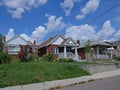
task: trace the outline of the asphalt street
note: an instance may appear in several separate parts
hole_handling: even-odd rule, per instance
[[[120,90],[120,76],[116,76],[116,77],[109,78],[105,78],[103,79],[97,80],[90,82],[85,83],[73,86],[61,88],[60,90]]]

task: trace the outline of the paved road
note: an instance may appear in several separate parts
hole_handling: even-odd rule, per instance
[[[100,80],[95,80],[95,81],[82,84],[68,87],[66,87],[59,90],[120,90],[120,76],[116,76],[116,77],[102,79]]]

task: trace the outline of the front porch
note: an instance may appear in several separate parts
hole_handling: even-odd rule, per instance
[[[65,46],[63,47],[59,47],[58,59],[59,58],[72,58],[77,61],[80,61],[81,59],[82,58],[78,55],[77,46],[72,47],[74,46]]]
[[[92,47],[91,51],[93,59],[95,60],[100,59],[110,59],[110,55],[109,57],[107,49],[109,47],[99,46],[95,46],[97,47]]]

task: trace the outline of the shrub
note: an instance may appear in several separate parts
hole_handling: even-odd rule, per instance
[[[11,61],[11,55],[7,54],[9,53],[0,52],[0,64],[5,63],[10,63]]]
[[[113,59],[118,60],[116,61],[120,61],[120,56],[113,55]]]
[[[39,61],[39,56],[35,54],[30,54],[29,59],[29,61]]]
[[[50,62],[55,60],[53,59],[55,59],[53,54],[44,54],[41,59],[42,60]]]
[[[73,62],[74,61],[73,58],[67,58],[67,62]]]
[[[58,61],[61,62],[66,62],[66,59],[64,58],[59,58]]]
[[[58,61],[61,62],[73,62],[74,61],[73,58],[59,58]]]

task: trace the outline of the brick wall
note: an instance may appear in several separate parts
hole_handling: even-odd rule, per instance
[[[56,45],[49,45],[47,49],[48,53],[48,54],[52,54],[52,49],[54,48],[58,48],[58,46]],[[54,57],[57,58],[58,58],[58,54],[54,54]]]

